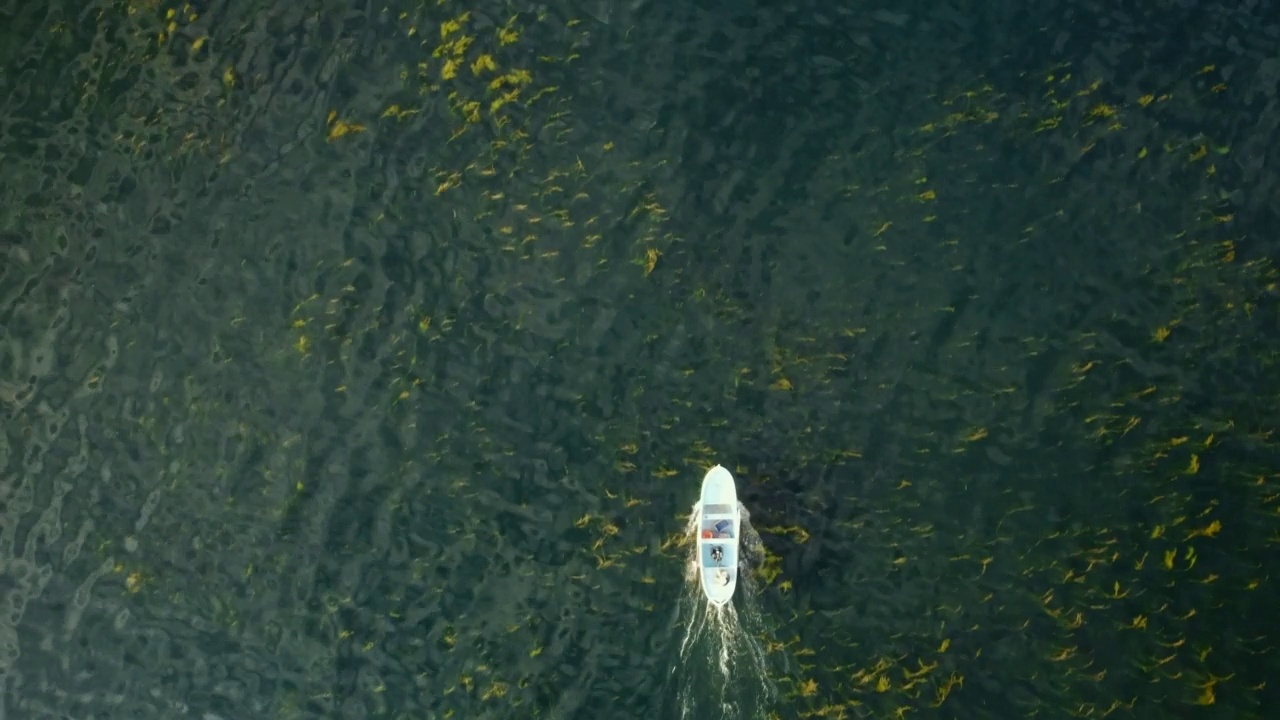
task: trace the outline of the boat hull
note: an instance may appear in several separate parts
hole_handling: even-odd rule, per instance
[[[734,478],[728,470],[718,465],[709,470],[703,480],[698,511],[697,536],[697,560],[702,591],[711,603],[722,606],[730,601],[736,588],[738,577],[741,521]]]

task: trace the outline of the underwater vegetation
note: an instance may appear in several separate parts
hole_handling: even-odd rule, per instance
[[[35,19],[25,52],[66,68],[31,80],[0,137],[31,159],[12,168],[2,232],[33,231],[32,250],[1,246],[5,328],[0,405],[13,427],[0,437],[5,525],[0,540],[14,612],[0,622],[0,671],[29,674],[8,706],[32,713],[109,706],[139,717],[186,707],[287,717],[566,717],[589,711],[648,718],[676,654],[668,619],[691,541],[681,523],[705,469],[719,462],[733,470],[765,546],[755,576],[778,718],[1261,716],[1275,702],[1268,560],[1280,541],[1280,491],[1275,466],[1276,267],[1250,212],[1249,184],[1215,104],[1232,82],[1210,61],[1178,76],[1110,83],[1068,63],[1000,77],[941,74],[931,87],[873,88],[894,110],[825,136],[805,175],[766,172],[733,188],[733,231],[712,227],[713,203],[689,203],[691,163],[599,110],[604,27],[545,8],[407,1],[333,12],[133,0]],[[139,677],[94,681],[75,661],[85,643],[137,660]]]

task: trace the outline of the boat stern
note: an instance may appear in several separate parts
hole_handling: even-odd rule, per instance
[[[735,569],[717,568],[704,568],[702,572],[702,588],[707,599],[712,603],[719,606],[725,605],[731,600],[736,588],[736,573]]]

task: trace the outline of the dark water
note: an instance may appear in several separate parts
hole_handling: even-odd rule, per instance
[[[0,2],[0,718],[663,718],[724,716],[721,688],[743,694],[728,716],[782,718],[1271,718],[1279,704],[1274,563],[1280,536],[1277,140],[1280,25],[1266,3],[880,3],[523,3],[31,2]],[[685,519],[707,466],[729,466],[763,544],[752,587],[736,598],[768,677],[686,668]]]

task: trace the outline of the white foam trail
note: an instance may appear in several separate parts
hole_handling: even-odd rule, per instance
[[[680,644],[679,662],[672,674],[678,673],[678,699],[682,717],[703,719],[714,716],[699,706],[715,696],[723,718],[765,718],[777,690],[769,675],[765,646],[761,639],[764,629],[754,574],[763,559],[763,546],[759,536],[750,524],[748,511],[741,504],[739,583],[732,602],[720,607],[709,602],[701,590],[698,567],[696,535],[699,507],[695,502],[687,521],[685,531],[692,544],[686,567],[684,592],[677,603],[677,624],[686,630]]]

